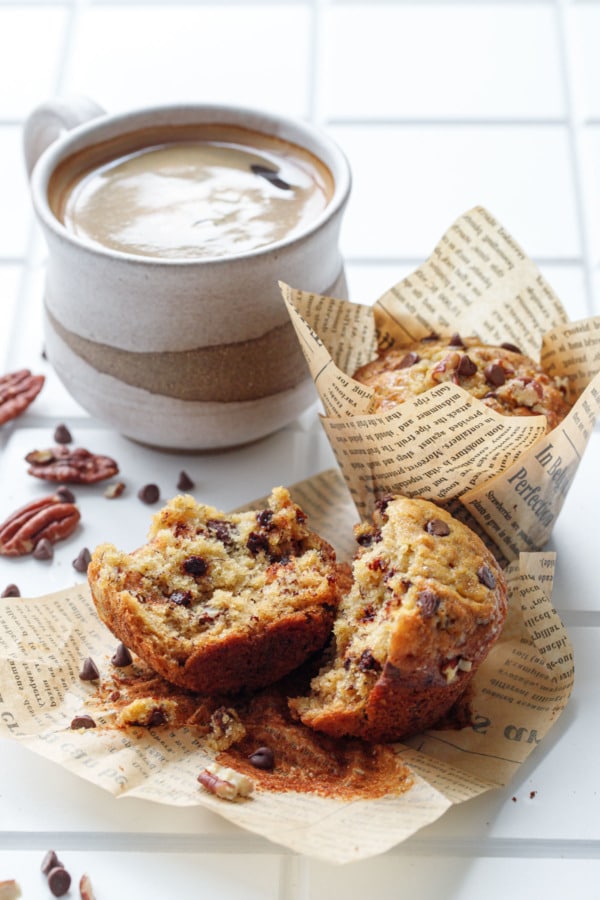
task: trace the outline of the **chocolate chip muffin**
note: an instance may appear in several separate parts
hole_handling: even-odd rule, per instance
[[[376,359],[359,368],[353,378],[374,389],[376,411],[389,409],[445,381],[452,381],[500,414],[527,416],[542,414],[546,416],[548,432],[554,429],[569,411],[564,383],[543,372],[539,365],[513,345],[489,346],[473,337],[463,339],[457,334],[445,339],[434,336],[409,345],[382,351]]]
[[[353,586],[341,602],[334,628],[334,640],[327,652],[325,665],[312,681],[309,695],[290,699],[290,708],[305,725],[335,737],[354,736],[377,742],[397,741],[436,725],[464,691],[500,633],[507,611],[507,589],[501,568],[480,539],[468,527],[429,501],[399,497],[378,500],[372,523],[355,527],[358,550],[353,563]]]
[[[90,588],[99,616],[115,636],[170,682],[208,695],[260,688],[283,677],[328,641],[342,589],[348,586],[349,567],[338,564],[332,547],[306,526],[306,515],[291,499],[287,489],[275,487],[264,509],[227,515],[209,506],[197,504],[191,495],[178,495],[153,517],[148,543],[128,555],[107,543],[96,548],[87,571]]]

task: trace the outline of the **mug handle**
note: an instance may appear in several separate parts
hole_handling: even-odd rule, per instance
[[[25,122],[23,136],[25,163],[29,177],[37,161],[44,151],[63,133],[89,120],[107,114],[104,109],[94,101],[84,96],[68,96],[55,98],[41,104],[32,111]]]

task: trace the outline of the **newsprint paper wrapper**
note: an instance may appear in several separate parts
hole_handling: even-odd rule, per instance
[[[555,558],[553,553],[525,553],[507,569],[511,609],[502,636],[474,678],[470,725],[461,729],[431,730],[393,748],[409,770],[409,786],[404,793],[350,802],[307,793],[256,791],[247,799],[230,802],[206,793],[198,784],[197,775],[214,756],[193,729],[161,727],[118,730],[97,719],[97,728],[70,730],[72,718],[93,710],[94,686],[78,677],[83,659],[91,655],[101,672],[108,670],[117,642],[97,618],[86,583],[42,598],[7,598],[0,600],[0,736],[11,738],[118,797],[129,796],[177,806],[203,805],[241,827],[294,851],[337,864],[380,854],[439,818],[450,807],[509,782],[533,749],[543,753],[543,738],[566,704],[573,684],[573,655],[569,638],[551,602]],[[357,514],[339,472],[330,470],[291,488],[292,497],[307,511],[311,525],[331,541],[342,558],[354,546],[352,528]]]
[[[325,411],[322,422],[360,515],[368,519],[376,497],[389,492],[423,497],[445,505],[482,535],[505,561],[517,558],[521,551],[537,551],[545,547],[600,411],[600,316],[570,323],[559,300],[534,264],[500,224],[484,208],[475,208],[458,219],[446,232],[427,261],[370,306],[304,292],[282,284],[281,289]],[[571,411],[561,425],[545,436],[545,417],[509,417],[500,415],[449,381],[385,413],[372,413],[372,392],[350,376],[361,366],[377,356],[377,350],[410,343],[431,334],[478,336],[486,344],[512,343],[541,364],[548,375],[569,376]]]

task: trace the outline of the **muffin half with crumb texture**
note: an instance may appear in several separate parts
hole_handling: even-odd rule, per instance
[[[305,513],[293,502],[286,488],[274,488],[265,508],[227,515],[210,506],[197,504],[191,495],[178,495],[153,517],[147,544],[128,554],[107,543],[95,548],[88,570],[89,585],[98,614],[114,635],[168,681],[205,694],[230,693],[262,687],[276,681],[297,667],[328,641],[342,590],[348,586],[349,567],[337,564],[334,548],[307,527]]]
[[[353,585],[340,604],[328,660],[311,684],[310,695],[289,699],[291,709],[305,725],[335,737],[354,736],[377,742],[396,741],[434,726],[462,694],[499,635],[507,613],[507,589],[501,568],[481,540],[465,525],[429,501],[388,496],[378,501],[372,523],[355,527],[358,548],[353,565]]]

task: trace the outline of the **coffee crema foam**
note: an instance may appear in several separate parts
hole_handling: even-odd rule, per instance
[[[257,147],[219,140],[184,140],[144,147],[79,172],[62,194],[57,214],[67,229],[89,244],[139,256],[172,259],[212,259],[247,253],[291,237],[317,219],[330,200],[330,190],[326,176],[309,159],[294,154],[292,145]]]

